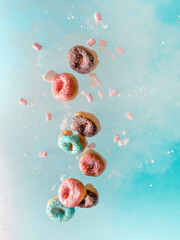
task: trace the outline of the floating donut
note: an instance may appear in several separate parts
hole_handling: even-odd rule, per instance
[[[68,208],[62,205],[58,198],[59,197],[55,197],[55,198],[49,200],[47,204],[46,211],[51,220],[55,221],[56,222],[66,222],[70,220],[73,216],[75,212],[75,209],[73,208]]]
[[[79,163],[80,170],[81,170],[84,175],[96,177],[101,175],[104,171],[106,167],[107,164],[105,159],[97,152],[93,150],[87,150],[81,157]]]
[[[85,47],[79,45],[73,47],[69,50],[68,55],[67,57],[71,68],[75,71],[82,74],[86,74],[94,70],[98,64],[99,63],[98,58],[96,52],[93,51]]]
[[[55,99],[64,102],[73,100],[77,95],[79,91],[79,87],[77,79],[71,74],[69,73],[60,73],[62,74],[57,74],[52,77],[49,81],[53,82],[52,83],[52,93]]]
[[[58,140],[58,144],[59,148],[60,148],[64,151],[71,154],[75,155],[76,154],[80,154],[78,153],[83,152],[87,145],[87,142],[85,137],[80,134],[74,135],[72,134],[74,133],[70,130],[63,130],[59,136]]]
[[[73,129],[74,129],[80,134],[86,137],[92,137],[96,135],[101,129],[100,123],[98,119],[91,113],[85,112],[78,112],[73,116],[72,123]]]
[[[74,207],[78,206],[78,204],[82,201],[86,194],[86,191],[84,186],[79,180],[72,178],[67,178],[65,179],[64,179],[59,188],[58,192],[58,196],[60,201],[64,206],[69,207]]]
[[[97,205],[99,199],[99,195],[97,191],[93,186],[94,185],[88,184],[86,184],[85,187],[86,190],[86,194],[83,200],[79,203],[78,207],[83,208],[90,208],[95,206],[96,205]]]

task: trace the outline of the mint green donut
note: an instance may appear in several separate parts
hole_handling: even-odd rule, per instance
[[[56,196],[56,198],[49,200],[47,204],[46,211],[51,220],[52,220],[56,222],[66,222],[70,220],[73,216],[75,212],[75,208],[68,208],[62,205],[58,198]]]
[[[74,155],[77,154],[79,154],[82,150],[82,146],[79,139],[78,135],[62,135],[64,136],[60,136],[58,140],[58,144],[59,148],[60,148],[66,152]],[[72,151],[70,148],[70,144],[72,144]]]

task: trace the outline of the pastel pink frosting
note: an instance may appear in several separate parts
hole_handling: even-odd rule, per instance
[[[75,207],[81,202],[84,197],[86,193],[85,187],[84,186],[79,180],[72,178],[66,178],[62,183],[59,188],[58,192],[58,196],[61,203],[66,207]]]

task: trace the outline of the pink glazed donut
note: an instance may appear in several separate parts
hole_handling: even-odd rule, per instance
[[[77,95],[79,90],[79,87],[77,79],[71,74],[69,73],[62,73],[60,74],[54,75],[52,79],[51,78],[52,84],[52,93],[55,99],[64,102],[73,100]]]
[[[58,196],[61,203],[66,207],[74,207],[78,206],[78,204],[82,201],[86,194],[86,190],[83,184],[79,180],[72,178],[66,178],[62,183],[59,188],[58,192]]]
[[[79,163],[80,170],[81,170],[84,175],[96,177],[101,175],[104,171],[106,167],[107,164],[105,159],[97,152],[93,150],[87,150],[81,157]]]

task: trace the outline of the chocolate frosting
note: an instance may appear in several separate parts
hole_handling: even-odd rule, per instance
[[[77,72],[82,74],[86,74],[90,72],[91,69],[94,65],[94,58],[93,54],[84,47],[82,46],[76,46],[72,48],[71,48],[68,54],[68,60],[71,68]]]
[[[96,204],[97,206],[98,200],[98,195],[92,191],[88,190],[86,190],[86,195],[83,200],[79,203],[78,207],[85,208],[90,208],[95,206]]]
[[[92,137],[98,133],[98,129],[96,125],[89,119],[81,116],[74,116],[72,120],[72,124],[74,129],[79,133],[86,137]]]

